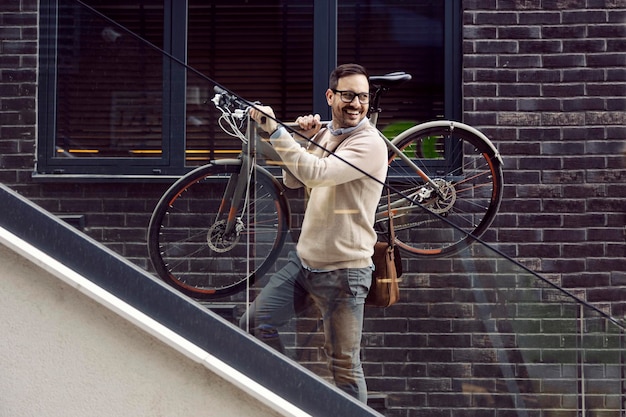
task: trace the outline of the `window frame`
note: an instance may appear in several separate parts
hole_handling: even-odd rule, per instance
[[[122,158],[56,158],[53,153],[56,137],[56,66],[58,5],[56,0],[41,0],[40,7],[39,81],[38,100],[36,164],[33,177],[42,180],[76,180],[99,181],[125,180],[140,181],[169,180],[179,177],[195,167],[186,165],[185,154],[185,141],[180,139],[185,133],[185,106],[173,106],[174,101],[185,101],[185,89],[170,88],[175,85],[186,85],[186,70],[177,62],[186,62],[187,48],[187,0],[163,0],[163,47],[165,52],[176,60],[164,59],[163,70],[163,114],[171,117],[163,118],[162,141],[162,152],[160,157]],[[444,119],[462,121],[462,14],[461,0],[444,1]],[[325,101],[313,93],[326,88],[328,74],[337,64],[337,0],[314,2],[314,65],[312,96],[313,110],[326,118],[331,117]]]

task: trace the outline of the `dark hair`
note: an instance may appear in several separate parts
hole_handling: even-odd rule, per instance
[[[329,82],[329,89],[336,89],[338,84],[338,80],[344,77],[357,74],[363,75],[369,80],[369,76],[367,70],[363,66],[356,64],[344,64],[335,68],[330,75]]]

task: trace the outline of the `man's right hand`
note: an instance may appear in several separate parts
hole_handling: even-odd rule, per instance
[[[272,108],[268,106],[258,106],[250,108],[250,115],[264,131],[271,134],[273,132],[279,127],[277,122],[275,121],[275,117],[274,112]]]

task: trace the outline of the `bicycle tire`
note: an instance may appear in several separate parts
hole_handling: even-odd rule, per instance
[[[391,199],[394,210],[394,227],[397,244],[403,253],[418,257],[442,257],[458,253],[484,234],[495,218],[502,199],[503,185],[502,160],[493,144],[479,131],[462,123],[446,121],[436,121],[415,126],[400,134],[392,142],[441,187],[442,196],[437,197],[429,186],[391,151],[389,155],[389,169],[388,178],[392,188]],[[380,208],[386,208],[387,196],[384,192]],[[421,197],[421,202],[416,204]]]
[[[239,232],[228,237],[220,235],[224,222],[216,214],[224,195],[224,191],[229,179],[241,170],[241,160],[228,160],[210,164],[197,168],[176,181],[163,195],[152,213],[148,230],[148,252],[155,270],[159,277],[183,293],[197,299],[213,299],[229,296],[244,290],[246,286],[251,285],[274,264],[284,243],[290,224],[289,206],[281,186],[271,174],[261,167],[256,167],[249,182],[249,204],[237,208],[237,213],[230,213],[236,216]]]

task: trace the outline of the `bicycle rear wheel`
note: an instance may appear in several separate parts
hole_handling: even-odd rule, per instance
[[[394,154],[390,152],[389,181],[393,190],[391,199],[394,216],[394,226],[397,244],[404,252],[417,256],[444,256],[453,254],[465,248],[484,233],[493,221],[500,205],[503,187],[502,162],[495,148],[487,138],[476,130],[464,124],[447,121],[438,121],[415,126],[400,135],[392,142],[438,185],[439,194]],[[385,192],[380,207],[386,207],[387,199]]]
[[[249,182],[247,200],[230,213],[227,206],[223,215],[217,216],[229,181],[241,171],[241,161],[231,161],[225,164],[212,164],[201,167],[187,174],[170,187],[157,204],[150,221],[148,233],[148,250],[153,265],[158,275],[165,281],[185,294],[198,299],[209,299],[229,296],[242,290],[267,271],[277,258],[289,228],[289,209],[280,184],[266,171],[257,166]],[[229,214],[236,219],[236,226],[231,234],[224,234],[226,219]]]

